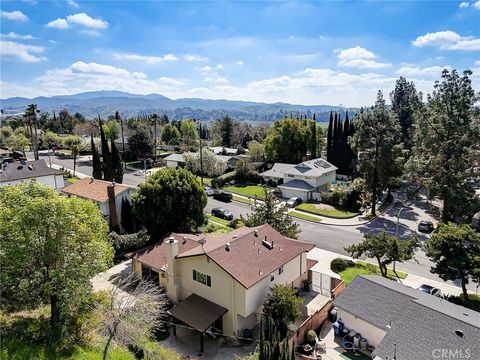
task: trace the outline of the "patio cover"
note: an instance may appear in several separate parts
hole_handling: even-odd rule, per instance
[[[196,294],[192,294],[177,305],[172,308],[169,312],[173,317],[179,320],[202,333],[206,331],[217,320],[225,314],[228,310]]]

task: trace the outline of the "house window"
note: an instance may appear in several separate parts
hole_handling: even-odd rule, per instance
[[[211,287],[211,276],[201,272],[194,269],[193,270],[193,280],[209,287]]]
[[[274,281],[274,273],[272,273],[270,279],[270,281]]]
[[[292,178],[295,176],[291,174],[287,174],[287,177]]]
[[[281,275],[284,271],[283,264],[280,268],[279,266],[278,273],[278,275]]]

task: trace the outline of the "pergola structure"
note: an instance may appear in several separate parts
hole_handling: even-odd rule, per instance
[[[172,317],[181,322],[200,332],[200,351],[204,352],[204,344],[203,335],[207,329],[208,329],[229,310],[204,298],[196,294],[192,294],[184,300],[172,308],[169,312]],[[174,324],[174,335],[176,335],[176,328]]]

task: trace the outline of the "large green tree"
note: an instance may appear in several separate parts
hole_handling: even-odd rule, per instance
[[[129,137],[128,142],[130,150],[134,153],[136,157],[142,159],[149,155],[153,154],[153,147],[150,133],[147,127],[142,123],[138,123],[137,125]]]
[[[360,113],[354,120],[355,133],[349,140],[351,147],[358,156],[357,165],[358,171],[363,177],[365,181],[365,186],[371,194],[372,215],[376,215],[376,203],[383,190],[391,187],[399,173],[398,169],[393,164],[400,166],[403,163],[398,159],[398,152],[400,137],[400,127],[392,111],[386,107],[382,92],[379,91],[375,105],[372,111]]]
[[[390,93],[390,97],[392,104],[392,109],[396,114],[401,127],[401,138],[405,148],[409,150],[412,148],[412,144],[411,133],[414,120],[414,115],[421,107],[421,95],[417,93],[415,86],[413,82],[408,82],[404,77],[400,77],[396,82],[394,90]]]
[[[221,120],[220,121],[220,125],[219,123],[221,145],[225,147],[232,147],[233,145],[233,139],[234,123],[233,119],[229,116],[227,115]]]
[[[162,237],[167,231],[190,231],[195,230],[204,224],[205,216],[203,210],[207,202],[207,197],[201,185],[192,173],[184,169],[165,168],[150,176],[145,184],[141,184],[137,192],[133,195],[132,200],[134,212],[138,218],[144,225],[152,236],[158,239]]]
[[[465,71],[461,77],[456,71],[443,70],[442,75],[442,81],[435,84],[435,89],[432,94],[427,97],[427,103],[415,117],[413,155],[409,160],[407,168],[412,175],[421,181],[428,191],[431,197],[438,197],[443,200],[442,217],[443,222],[451,221],[458,217],[469,218],[475,211],[473,204],[477,201],[467,183],[470,168],[478,167],[480,160],[480,127],[478,122],[479,110],[476,104],[479,99],[471,85],[471,71]]]
[[[308,142],[310,137],[310,128],[302,121],[296,120],[289,118],[282,120],[276,121],[269,131],[269,134],[264,141],[266,153],[268,158],[276,162],[291,163],[295,164],[301,162],[306,158],[308,146]]]
[[[180,132],[177,128],[177,127],[171,124],[166,124],[163,128],[162,130],[161,139],[163,143],[170,145],[178,145],[180,141],[181,136]]]
[[[287,331],[287,325],[301,317],[301,308],[303,303],[303,299],[297,297],[295,292],[291,287],[281,284],[275,284],[271,289],[271,290],[266,296],[263,306],[263,312],[266,317],[272,320],[276,328],[280,331],[282,335],[285,335]]]
[[[363,241],[360,243],[352,245],[344,249],[354,258],[358,258],[364,255],[369,258],[374,258],[377,260],[382,276],[387,278],[387,266],[393,263],[407,261],[413,258],[416,251],[420,245],[417,238],[413,237],[407,240],[401,240],[395,236],[389,235],[384,232],[376,234],[366,234]]]
[[[466,224],[459,226],[450,223],[440,225],[426,242],[426,254],[434,264],[431,269],[432,273],[438,274],[441,279],[445,281],[450,280],[460,280],[465,300],[468,299],[466,285],[471,281],[480,282],[480,234]]]
[[[91,291],[91,277],[101,271],[105,270],[113,259],[113,250],[107,238],[108,227],[98,207],[92,202],[73,197],[69,198],[58,194],[55,190],[36,182],[32,183],[0,187],[0,247],[0,262],[2,266],[0,273],[0,281],[3,301],[11,307],[19,309],[33,308],[43,304],[50,305],[50,321],[52,333],[58,337],[60,328],[74,318],[77,307],[80,303]]]
[[[98,149],[95,143],[92,134],[91,136],[91,141],[92,161],[92,175],[94,179],[98,179],[101,180],[102,178],[102,166],[100,156],[98,150]]]
[[[182,136],[182,140],[185,145],[193,145],[195,141],[195,140],[199,138],[196,127],[195,122],[191,120],[182,120],[180,124],[180,131]]]
[[[247,226],[252,227],[262,225],[266,223],[270,224],[272,227],[283,235],[290,238],[297,238],[298,233],[300,232],[298,224],[294,222],[292,218],[288,214],[286,205],[281,205],[280,201],[265,187],[264,190],[264,200],[258,202],[252,206],[252,213],[245,219],[241,216],[243,221]]]

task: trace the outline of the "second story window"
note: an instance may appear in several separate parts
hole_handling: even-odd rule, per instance
[[[194,269],[193,270],[193,280],[209,287],[211,287],[211,276],[201,272]]]

